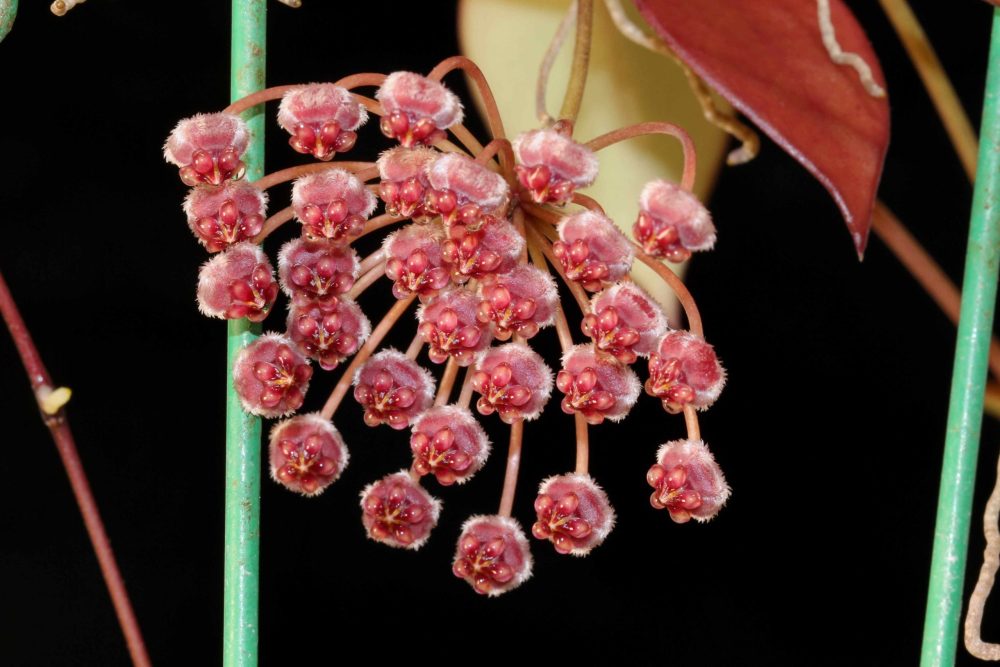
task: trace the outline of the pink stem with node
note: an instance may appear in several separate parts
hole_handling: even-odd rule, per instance
[[[341,169],[352,173],[362,181],[367,181],[379,175],[374,163],[368,162],[323,162],[319,163],[310,163],[291,167],[268,174],[251,184],[262,190],[266,190],[276,185],[293,180],[303,176],[332,169]]]
[[[448,403],[458,372],[459,366],[457,362],[454,358],[449,358],[440,382],[434,405],[437,406],[442,406]]]
[[[595,152],[614,144],[634,137],[652,134],[665,134],[679,139],[682,145],[684,160],[682,176],[680,186],[690,192],[693,188],[695,180],[697,158],[694,144],[689,134],[682,128],[671,123],[661,122],[645,122],[615,130],[599,136],[584,144]]]
[[[499,516],[511,517],[520,464],[523,433],[523,420],[519,419],[511,425],[510,438],[504,484],[499,509]]]

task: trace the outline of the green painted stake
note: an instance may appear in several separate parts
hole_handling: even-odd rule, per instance
[[[921,667],[945,667],[954,665],[962,606],[962,598],[976,466],[983,412],[983,399],[987,373],[988,348],[992,332],[1000,256],[1000,9],[994,9],[994,13],[977,173],[969,235],[960,319],[951,393],[922,650]]]
[[[16,17],[18,6],[18,0],[0,0],[0,41],[2,41],[10,31]]]
[[[259,540],[261,457],[261,420],[244,412],[233,387],[232,369],[237,352],[257,337],[260,328],[245,320],[229,321],[227,353],[227,386],[224,613],[223,664],[228,667],[253,667],[258,663]],[[235,100],[264,88],[265,80],[266,0],[232,0],[231,98]],[[263,176],[264,152],[264,125],[263,106],[256,106],[243,114],[249,125],[251,140],[249,149],[243,158],[247,166],[246,179],[253,180]]]

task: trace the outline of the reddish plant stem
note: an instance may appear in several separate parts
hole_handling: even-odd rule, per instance
[[[665,134],[679,139],[682,145],[684,159],[682,176],[680,186],[686,190],[691,191],[694,185],[696,172],[697,160],[694,143],[689,134],[682,128],[671,123],[661,122],[645,122],[615,130],[590,140],[585,145],[595,152],[611,145],[634,137],[652,134]]]
[[[246,96],[235,101],[225,108],[222,112],[237,115],[253,107],[266,102],[279,99],[287,92],[302,87],[302,84],[291,84],[271,87],[261,90]]]
[[[384,250],[380,249],[365,257],[359,264],[359,274],[362,275],[366,273],[376,266],[382,263],[385,259],[385,254]]]
[[[356,371],[368,360],[398,320],[416,298],[416,294],[399,301],[390,309],[372,332],[368,339],[343,373],[341,377],[320,413],[324,419],[331,420],[351,385]]]
[[[440,382],[434,405],[439,406],[447,404],[451,394],[458,372],[459,366],[456,360],[452,357],[448,361]]]
[[[367,221],[364,229],[361,234],[351,239],[352,242],[387,226],[409,219],[405,217],[395,216],[388,214],[382,214]]]
[[[701,438],[699,422],[695,408],[689,404],[684,405],[684,416],[688,439],[693,440],[700,440]]]
[[[511,425],[510,438],[504,484],[498,514],[507,518],[511,516],[515,494],[518,474],[520,465],[523,434],[523,420],[519,419]]]
[[[654,270],[668,285],[677,297],[685,313],[690,331],[704,339],[704,332],[700,313],[692,295],[683,282],[671,269],[662,262],[648,255],[637,245],[633,243],[636,258]]]
[[[468,130],[463,124],[456,124],[448,129],[465,146],[466,151],[446,140],[441,140],[434,143],[435,147],[448,152],[456,152],[466,154],[476,154],[483,150],[483,146]],[[385,111],[377,100],[359,94],[353,93],[354,98],[371,113],[380,117],[385,116]]]
[[[253,243],[260,244],[272,233],[281,226],[293,218],[295,215],[293,207],[289,206],[277,212],[265,220],[261,232],[252,239]]]
[[[265,175],[251,184],[262,190],[266,190],[274,186],[306,175],[333,169],[341,169],[353,173],[362,181],[367,181],[379,174],[373,162],[335,162],[320,162],[298,165]]]
[[[413,338],[404,355],[411,360],[415,361],[419,354],[425,342],[418,332]]]
[[[578,193],[574,193],[572,202],[602,215],[606,215],[602,206],[595,200],[585,195]]]
[[[77,503],[123,633],[132,662],[138,667],[147,667],[151,664],[140,629],[101,518],[62,406],[51,406],[44,401],[53,388],[51,380],[1,272],[0,274],[0,311],[13,339],[40,407],[42,420],[49,429],[67,474]]]
[[[380,87],[386,78],[386,75],[381,73],[356,73],[342,78],[334,83],[335,85],[351,90],[362,86]]]
[[[486,165],[493,157],[499,153],[501,154],[501,162],[505,162],[513,165],[514,157],[510,141],[504,138],[499,138],[491,141],[476,155],[475,160],[478,164]],[[504,170],[503,175],[511,184],[513,174]]]
[[[465,376],[463,382],[459,397],[455,404],[460,407],[468,408],[471,403],[472,398],[474,394],[474,390],[472,381],[474,372],[474,365],[470,365],[466,370]]]
[[[347,298],[354,300],[381,277],[384,273],[384,262],[376,265],[364,274],[362,274],[352,287],[346,294]]]
[[[574,416],[576,436],[576,452],[575,473],[581,475],[587,475],[589,470],[589,433],[588,424],[585,418],[581,413],[577,412]]]
[[[455,56],[446,59],[440,63],[429,73],[428,78],[439,81],[450,72],[456,69],[461,69],[469,76],[481,96],[487,118],[487,122],[492,138],[502,138],[506,137],[501,116],[491,89],[481,69],[471,60],[464,56]],[[511,163],[507,168],[513,168]]]
[[[582,312],[585,313],[589,311],[589,299],[581,286],[568,278],[563,270],[562,266],[551,250],[551,245],[533,225],[529,224],[526,227],[530,244],[542,252],[547,260],[556,270],[577,302]]]

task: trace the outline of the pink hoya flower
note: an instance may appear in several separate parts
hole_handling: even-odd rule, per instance
[[[278,124],[292,135],[288,142],[298,153],[311,154],[317,159],[324,161],[332,159],[337,152],[345,152],[354,146],[357,138],[355,130],[367,121],[367,111],[346,88],[327,83],[308,85],[292,89],[284,95],[279,107]]]
[[[560,205],[568,203],[576,189],[591,185],[598,175],[598,160],[589,148],[572,140],[569,136],[554,129],[538,129],[519,135],[513,142],[513,148],[518,164],[515,168],[520,183],[529,193],[533,201],[540,204],[549,203]]]
[[[481,323],[494,323],[494,337],[505,342],[515,333],[526,339],[533,337],[540,328],[553,324],[558,297],[557,287],[551,275],[535,266],[526,264],[514,266],[508,273],[486,275],[481,284],[481,297],[477,317]]]
[[[467,366],[473,362],[477,354],[488,346],[492,339],[488,326],[478,321],[476,317],[479,301],[475,294],[465,289],[454,288],[442,291],[419,309],[417,315],[419,323],[418,332],[429,346],[429,358],[435,363],[442,363],[450,357],[454,358],[460,366]]]
[[[716,231],[708,211],[693,193],[687,191],[675,184],[664,180],[654,180],[644,186],[640,196],[640,213],[632,231],[636,240],[648,254],[674,262],[680,262],[689,258],[692,252],[712,249],[716,239]]]
[[[504,422],[510,424],[520,419],[533,420],[540,415],[551,394],[553,381],[551,371],[540,356],[524,343],[510,343],[486,350],[478,363],[471,382],[474,389],[481,395],[476,404],[477,410],[485,416],[497,412]]]
[[[322,305],[335,301],[337,296],[350,290],[359,274],[360,266],[356,251],[350,246],[345,247],[323,239],[314,241],[300,237],[283,245],[278,254],[278,272],[282,288],[296,306],[304,306],[316,301]]]
[[[503,177],[467,156],[456,153],[447,153],[432,163],[427,173],[427,178],[431,189],[425,197],[425,209],[432,214],[440,215],[447,226],[457,224],[476,229],[504,215],[509,196],[509,188]]]
[[[463,525],[453,564],[453,573],[458,577],[466,580],[477,593],[495,597],[516,587],[531,577],[532,561],[528,542],[518,522],[512,518],[498,515],[486,516],[471,516]]]
[[[414,456],[413,470],[420,475],[434,474],[441,485],[461,484],[468,480],[485,464],[490,452],[490,444],[486,433],[468,409],[452,405],[434,406],[419,417],[413,425],[410,446]]]
[[[516,266],[525,244],[524,238],[511,223],[505,220],[497,220],[475,231],[462,226],[452,226],[449,230],[449,239],[443,243],[441,251],[443,264],[450,269],[452,278],[457,284],[463,284],[471,278],[481,279],[490,274],[508,272]]]
[[[588,291],[597,291],[607,284],[621,280],[630,270],[634,255],[632,246],[609,218],[591,211],[585,211],[562,219],[558,227],[560,240],[553,243],[553,251],[569,279],[577,281]]]
[[[312,375],[312,369],[307,358],[297,349],[293,341],[285,335],[270,333],[262,336],[245,347],[237,356],[233,370],[234,386],[246,411],[252,414],[269,418],[289,415],[301,407]]]
[[[339,478],[349,461],[349,454],[343,439],[331,422],[317,414],[305,414],[293,417],[278,424],[271,430],[269,452],[270,471],[273,479],[290,490],[308,496],[317,496]]]
[[[278,294],[278,289],[269,260],[260,247],[248,242],[240,242],[204,263],[200,270],[197,297],[199,309],[206,316],[227,319],[245,318],[258,323],[266,317]]]
[[[245,172],[245,166],[240,158],[247,148],[249,141],[249,134],[245,122],[237,115],[221,112],[209,114],[199,114],[179,122],[166,141],[164,148],[164,156],[167,161],[180,167],[180,178],[188,187],[203,184],[217,186],[230,179],[239,180]]]
[[[614,526],[615,514],[605,493],[588,474],[567,474],[548,478],[542,482],[534,504],[537,520],[532,527],[532,533],[536,538],[551,541],[558,553],[585,556],[595,547],[602,543]]]
[[[397,147],[384,152],[376,163],[380,176],[379,193],[389,214],[410,217],[419,222],[432,216],[424,207],[424,198],[430,187],[427,177],[428,168],[441,154],[433,149],[420,147],[410,148]]]
[[[346,358],[354,354],[371,333],[371,324],[357,303],[345,298],[338,299],[334,298],[324,304],[311,303],[304,306],[293,306],[289,312],[287,328],[290,337],[307,356],[316,360],[324,370],[333,370]]]
[[[661,338],[655,352],[649,357],[649,378],[645,384],[646,393],[661,399],[665,410],[673,414],[680,412],[685,404],[690,404],[699,409],[705,409],[712,405],[718,397],[725,383],[726,375],[711,345],[698,336],[686,331],[670,331]]]
[[[292,189],[292,203],[296,216],[304,226],[304,234],[311,238],[329,239],[343,245],[363,231],[365,222],[375,209],[378,200],[370,193],[363,182],[348,172],[338,169],[331,169],[296,179]]]
[[[708,521],[716,515],[731,494],[731,489],[726,482],[722,472],[705,443],[700,440],[678,440],[664,443],[657,452],[657,463],[651,467],[647,474],[647,482],[655,489],[650,499],[652,506],[657,509],[668,509],[672,520],[678,523],[684,523],[693,518],[697,521]]]
[[[458,98],[439,82],[411,72],[394,72],[387,77],[375,95],[387,114],[380,121],[380,129],[388,138],[398,140],[401,145],[408,148],[417,144],[430,144],[445,137],[444,129],[461,122],[462,118],[462,106]]]
[[[372,356],[357,372],[354,378],[354,396],[364,409],[364,422],[373,427],[385,423],[397,430],[404,429],[432,405],[435,383],[433,376],[414,361],[394,349],[386,349]]]
[[[424,300],[450,283],[449,270],[443,266],[441,246],[444,236],[439,226],[410,224],[387,236],[382,245],[386,257],[385,274],[393,283],[392,292],[397,299],[402,299],[416,293]]]
[[[660,338],[667,331],[667,320],[659,304],[634,282],[619,282],[593,296],[589,313],[582,320],[582,331],[594,340],[596,348],[613,356],[622,364],[631,364],[640,356],[648,356],[655,348]]]
[[[237,243],[250,240],[260,232],[264,223],[268,195],[253,185],[242,181],[226,181],[221,188],[193,188],[185,199],[183,207],[190,228],[205,248],[213,254]]]
[[[404,470],[387,476],[380,480],[365,487],[361,494],[362,521],[369,538],[396,548],[418,549],[428,540],[431,531],[437,523],[441,508],[441,502],[427,493],[418,482],[414,481],[408,472]]]
[[[605,418],[615,421],[623,420],[635,403],[641,390],[641,384],[636,374],[628,367],[595,353],[591,345],[582,344],[573,347],[563,355],[563,365],[556,378],[556,385],[565,395],[561,402],[561,409],[568,414],[581,413],[590,424],[601,424]]]

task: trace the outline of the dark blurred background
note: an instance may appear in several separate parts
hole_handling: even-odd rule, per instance
[[[488,419],[496,455],[472,483],[435,492],[446,506],[431,541],[417,553],[402,553],[367,540],[359,522],[358,492],[366,483],[409,464],[406,435],[362,426],[359,408],[349,399],[336,420],[352,451],[351,464],[340,481],[316,500],[303,500],[265,479],[262,494],[261,662],[268,665],[342,661],[349,646],[380,662],[420,655],[466,663],[497,652],[529,660],[611,655],[628,664],[723,665],[913,664],[918,660],[955,330],[876,238],[859,264],[837,210],[819,183],[766,139],[759,157],[747,166],[724,169],[709,204],[721,233],[716,251],[694,261],[688,279],[731,381],[716,406],[702,419],[702,429],[735,492],[728,506],[711,524],[679,526],[650,508],[644,475],[660,442],[683,436],[683,420],[667,417],[648,396],[624,424],[593,429],[592,473],[606,487],[620,520],[605,544],[584,560],[564,557],[534,540],[535,576],[519,590],[497,599],[482,599],[449,572],[459,526],[470,513],[494,513],[502,482],[506,431]],[[191,237],[179,207],[186,190],[159,151],[177,119],[226,106],[228,89],[228,3],[91,1],[58,20],[41,3],[25,2],[12,32],[0,45],[3,84],[0,265],[56,382],[74,388],[70,420],[155,664],[214,664],[221,654],[222,592],[224,325],[196,313],[193,288],[204,253]],[[0,472],[0,663],[7,665],[119,665],[129,659],[65,476],[7,336],[0,333]],[[352,5],[307,0],[303,9],[269,6],[268,81],[279,83],[332,80],[355,71],[426,70],[458,49],[452,3]],[[961,274],[971,190],[901,46],[875,2],[850,2],[877,50],[888,81],[894,130],[880,194],[957,281]],[[978,128],[991,8],[977,0],[913,3]],[[536,483],[573,465],[569,421],[552,405],[543,419],[528,426],[515,517],[530,527]],[[986,420],[975,509],[979,515],[994,477],[1000,428]],[[268,165],[273,169],[298,162],[274,122],[268,121]],[[316,378],[305,407],[317,410],[337,373]],[[977,573],[983,541],[974,518],[969,575]],[[373,122],[362,133],[363,156],[383,147]],[[389,297],[382,288],[362,300],[374,319]],[[987,613],[986,636],[1000,638],[1000,616]],[[554,336],[543,335],[540,345],[554,354]],[[288,190],[272,193],[276,211]],[[392,340],[406,345],[412,328]]]

